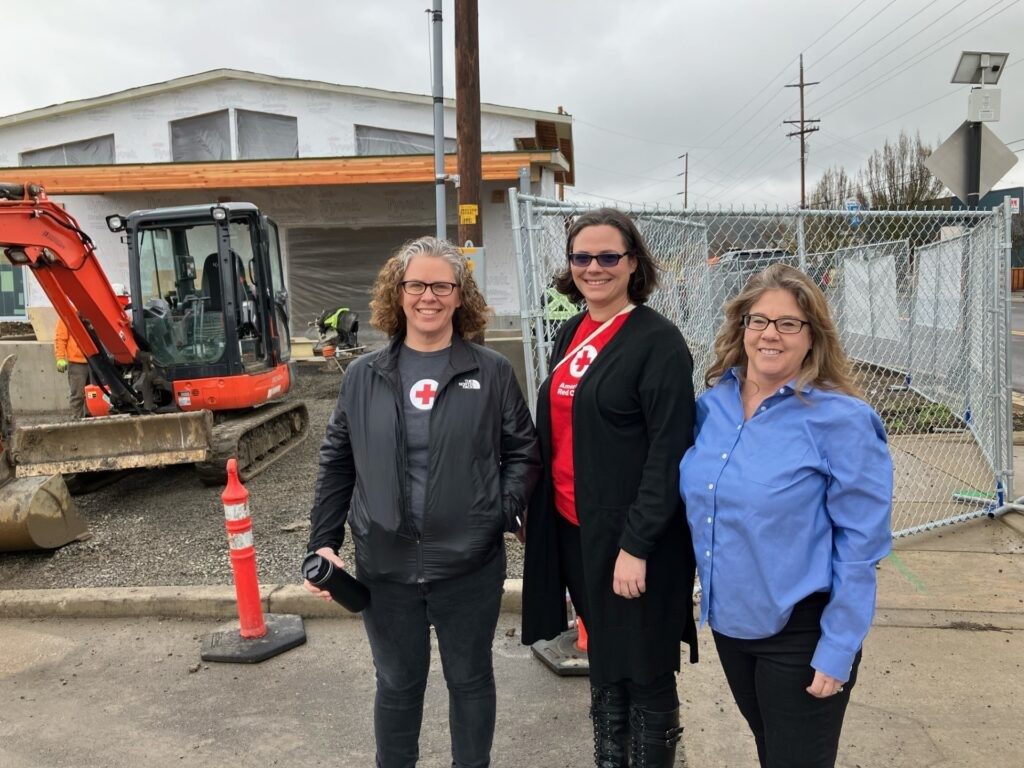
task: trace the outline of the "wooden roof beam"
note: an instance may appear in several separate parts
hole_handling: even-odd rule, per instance
[[[27,167],[0,169],[0,181],[41,183],[50,195],[96,194],[120,192],[380,184],[433,183],[433,155],[404,155],[402,156],[323,158],[195,163],[123,164],[99,166]],[[544,166],[558,173],[567,173],[571,166],[561,151],[486,152],[480,160],[483,181],[515,181],[520,168],[528,165],[533,172]],[[450,174],[457,174],[457,157],[453,154],[445,156],[445,171]]]

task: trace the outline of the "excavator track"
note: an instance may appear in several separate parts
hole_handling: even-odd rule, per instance
[[[214,425],[210,449],[206,460],[195,463],[199,479],[206,485],[224,485],[227,479],[226,463],[229,458],[237,457],[240,479],[244,482],[258,474],[278,460],[303,440],[308,433],[309,419],[306,404],[298,401],[288,401],[265,406],[254,411],[228,417]]]

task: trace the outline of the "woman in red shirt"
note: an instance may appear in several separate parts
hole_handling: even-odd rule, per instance
[[[694,409],[691,356],[677,327],[644,304],[657,285],[657,266],[633,221],[620,211],[605,208],[589,211],[575,220],[567,236],[567,264],[554,285],[574,301],[586,300],[587,310],[565,323],[555,339],[550,375],[538,393],[537,418],[544,474],[529,507],[524,572],[523,643],[552,638],[566,628],[564,597],[566,587],[589,632],[589,654],[596,765],[605,768],[633,765],[671,766],[681,731],[675,676],[680,667],[680,641],[688,641],[695,661],[695,630],[691,604],[694,564],[688,528],[677,491],[679,460],[692,441]]]

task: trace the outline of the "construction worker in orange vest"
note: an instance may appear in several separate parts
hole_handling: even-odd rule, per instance
[[[61,373],[67,372],[70,395],[69,399],[73,420],[86,415],[84,390],[89,381],[90,370],[85,357],[75,340],[70,336],[67,328],[63,321],[58,318],[54,339],[54,350],[57,371]]]

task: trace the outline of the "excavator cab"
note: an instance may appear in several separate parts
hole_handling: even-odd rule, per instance
[[[238,376],[273,369],[289,360],[291,344],[277,226],[249,203],[229,203],[213,206],[191,206],[136,212],[124,217],[111,217],[111,230],[126,232],[132,285],[133,329],[137,339],[151,351],[154,364],[162,369],[167,381]]]

